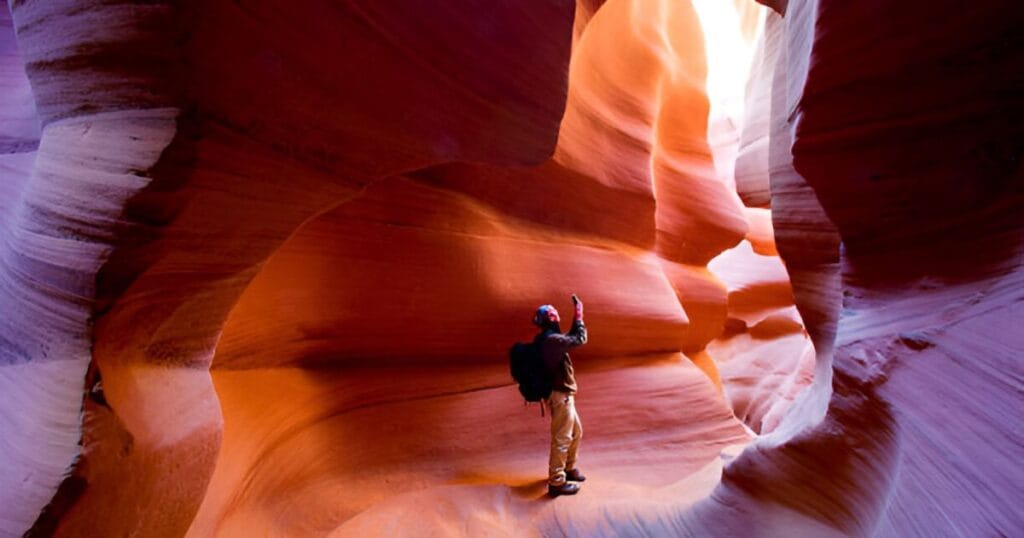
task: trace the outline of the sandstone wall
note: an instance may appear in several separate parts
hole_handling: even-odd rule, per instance
[[[768,147],[772,212],[778,247],[790,273],[799,308],[815,341],[819,363],[808,403],[822,402],[820,386],[829,378],[832,392],[822,421],[818,405],[797,404],[774,435],[762,439],[727,468],[718,492],[679,520],[684,527],[735,533],[767,518],[820,535],[996,535],[1017,533],[1023,524],[1014,506],[1020,495],[1012,454],[1019,454],[1018,418],[995,410],[1015,409],[1020,398],[1016,362],[1022,348],[1019,334],[1021,265],[1020,68],[1024,55],[1013,29],[1020,24],[1022,11],[1008,4],[973,5],[894,3],[869,7],[846,2],[789,2],[778,7],[786,16],[769,15],[764,62],[775,62]],[[934,16],[924,28],[920,24],[922,9]],[[784,423],[802,417],[803,432]],[[755,95],[764,88],[752,79]]]
[[[752,3],[739,6],[740,36],[760,36],[738,133],[712,120],[702,27],[688,1],[539,2],[313,2],[300,11],[271,2],[10,2],[0,17],[0,424],[0,534],[195,536],[271,533],[284,535],[449,534],[702,535],[1011,535],[1020,531],[1020,387],[1022,131],[1022,11],[1009,3],[775,1],[760,35]],[[589,482],[578,498],[541,502],[545,428],[508,383],[505,348],[530,336],[529,315],[540,302],[567,307],[572,292],[584,297],[592,340],[577,357]]]

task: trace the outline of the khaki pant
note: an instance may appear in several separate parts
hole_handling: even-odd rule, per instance
[[[575,409],[574,396],[568,393],[559,391],[553,391],[548,400],[551,416],[551,442],[549,462],[549,484],[557,486],[566,483],[566,471],[576,468],[577,454],[582,434],[582,428],[579,417]]]

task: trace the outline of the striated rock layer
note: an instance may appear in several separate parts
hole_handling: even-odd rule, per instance
[[[1012,470],[1023,443],[1018,418],[996,410],[1019,408],[1021,397],[1018,361],[1024,346],[1020,332],[1012,329],[1022,321],[1022,196],[1024,192],[1021,79],[1024,51],[1017,29],[1024,20],[1024,11],[1009,3],[989,3],[964,9],[954,2],[929,3],[928,9],[937,15],[927,27],[920,27],[914,6],[892,4],[881,11],[824,1],[818,7],[817,33],[793,146],[794,166],[810,186],[842,238],[843,312],[839,319],[835,358],[836,392],[862,395],[871,412],[890,414],[891,430],[861,424],[861,416],[840,421],[850,438],[872,439],[892,435],[869,466],[887,487],[862,514],[880,516],[844,528],[872,529],[878,535],[898,536],[917,531],[970,535],[1017,534],[1024,524],[1016,505],[1021,498],[1020,475]],[[898,48],[884,46],[880,39],[913,28],[915,37]],[[838,62],[852,47],[872,62]],[[829,414],[840,418],[850,408],[835,398]],[[885,21],[866,28],[855,21]],[[933,88],[942,79],[942,92]]]
[[[54,246],[30,251],[54,267],[73,266],[71,274],[16,267],[5,269],[4,283],[24,274],[43,275],[42,284],[10,286],[35,293],[4,298],[3,312],[23,312],[48,300],[69,312],[66,329],[42,317],[25,319],[25,328],[36,340],[5,330],[5,339],[29,350],[19,361],[40,369],[53,360],[74,360],[79,370],[60,369],[60,376],[40,371],[46,384],[38,391],[74,412],[82,405],[82,376],[89,354],[89,316],[93,314],[92,357],[103,388],[85,403],[84,456],[65,499],[55,505],[61,534],[180,535],[187,530],[204,495],[220,447],[222,416],[207,368],[227,313],[266,257],[305,220],[355,194],[373,179],[451,159],[485,160],[503,164],[538,162],[548,155],[563,107],[572,6],[554,2],[527,13],[510,5],[499,11],[460,10],[454,5],[394,12],[374,2],[337,9],[324,5],[306,12],[281,12],[272,5],[125,3],[46,2],[11,5],[18,44],[43,126],[37,168],[52,161],[51,173],[27,184],[23,191],[49,197],[34,204],[23,203],[9,231],[27,227]],[[5,505],[18,512],[5,532],[20,534],[36,517],[45,500],[23,501],[20,476],[4,476]],[[42,435],[26,432],[26,441],[52,445],[61,436],[80,437],[71,421],[43,416]],[[65,455],[21,464],[26,474],[47,481],[37,468],[52,466],[48,498],[60,472],[71,463],[72,439]],[[346,51],[336,66],[310,65],[312,51]],[[70,349],[29,348],[26,344],[46,337]],[[450,61],[440,70],[424,57]],[[47,398],[28,394],[25,399],[42,404]],[[82,197],[85,208],[68,203]]]
[[[512,2],[312,2],[300,10],[270,2],[58,2],[11,2],[0,17],[0,381],[5,397],[0,403],[0,534],[176,536],[293,535],[550,535],[815,536],[1012,535],[1021,533],[1020,406],[1022,243],[1022,12],[1009,3],[885,2],[867,5],[829,0],[772,1],[762,30],[755,4],[635,0]],[[549,501],[543,496],[547,425],[508,382],[505,349],[531,336],[530,313],[541,302],[566,307],[573,291],[584,297],[592,341],[576,354],[585,437],[581,462],[590,478],[580,496]],[[710,20],[729,13],[729,35],[754,51],[745,98],[715,90]]]
[[[552,158],[536,167],[511,167],[477,163],[449,163],[373,182],[358,196],[305,224],[270,258],[236,303],[221,336],[211,369],[225,415],[225,439],[208,492],[189,534],[236,534],[264,528],[291,535],[327,533],[358,535],[375,532],[472,534],[534,528],[543,533],[568,513],[586,533],[588,516],[638,497],[655,504],[669,490],[693,499],[711,490],[720,470],[719,450],[750,438],[719,393],[724,382],[705,346],[723,332],[728,304],[727,287],[705,267],[710,259],[745,236],[749,220],[733,190],[719,179],[706,137],[709,104],[700,83],[705,71],[697,14],[684,4],[611,1],[586,20],[573,48],[565,113]],[[544,472],[537,459],[545,451],[548,430],[535,411],[525,413],[509,383],[505,355],[509,342],[532,337],[527,319],[538,304],[572,293],[585,297],[592,340],[575,354],[581,385],[579,407],[587,424],[586,465],[591,477],[579,504],[564,507],[541,504]],[[287,382],[288,400],[325,403],[281,414],[254,433],[249,427],[275,400],[277,379]],[[751,404],[785,408],[792,395],[767,391],[749,395]],[[811,363],[781,362],[803,387],[808,383]],[[701,199],[686,198],[682,189],[704,193]],[[392,526],[415,515],[418,524]],[[661,35],[673,37],[673,44],[651,40]],[[608,150],[594,155],[595,144]]]
[[[952,3],[883,3],[869,7],[840,2],[789,1],[767,20],[763,57],[754,77],[771,73],[770,98],[771,121],[768,131],[768,177],[752,178],[770,184],[772,213],[779,250],[789,269],[798,306],[815,342],[818,358],[815,386],[832,379],[827,406],[820,390],[811,390],[776,430],[728,466],[716,494],[682,518],[683,526],[737,534],[770,516],[818,534],[897,536],[920,535],[1013,535],[1022,532],[1020,477],[1013,462],[1021,455],[1019,358],[1024,347],[1020,336],[1022,259],[1021,78],[1024,49],[1016,32],[1024,13],[1007,2],[967,7]],[[759,187],[749,189],[748,203],[760,205]],[[751,80],[750,89],[764,93],[764,83]],[[922,9],[935,16],[922,26]]]

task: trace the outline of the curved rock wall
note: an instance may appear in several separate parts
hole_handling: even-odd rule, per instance
[[[120,18],[115,26],[101,13],[72,12],[55,20],[46,20],[46,9],[61,10],[59,5],[25,6],[12,16],[5,3],[0,20],[0,45],[3,97],[0,103],[0,192],[0,385],[5,396],[0,402],[4,443],[0,489],[0,533],[19,536],[37,519],[79,451],[84,380],[93,339],[88,322],[93,313],[96,274],[114,246],[113,224],[128,194],[148,181],[136,173],[154,163],[171,132],[166,109],[118,113],[106,106],[130,94],[133,81],[120,78],[121,59],[110,53],[129,32],[144,34],[143,23],[150,10],[141,10]],[[95,26],[106,30],[87,37],[75,30]],[[96,47],[83,47],[81,41],[96,39]]]
[[[1024,50],[1013,29],[1020,26],[1022,11],[1006,2],[965,7],[948,3],[926,5],[936,17],[922,28],[919,6],[909,2],[860,7],[844,2],[791,1],[767,20],[763,66],[774,63],[768,143],[772,215],[779,249],[791,276],[797,304],[815,341],[818,357],[814,389],[783,421],[776,434],[762,439],[729,466],[716,493],[679,519],[684,528],[737,534],[766,518],[818,535],[1013,535],[1024,526],[1015,505],[1021,497],[1014,462],[1022,445],[1013,418],[993,410],[1019,407],[1020,392],[1014,364],[1024,346],[1013,326],[1021,324],[1022,206],[1020,69]],[[832,389],[823,420],[818,409],[827,379]],[[750,84],[756,96],[765,89],[755,78]],[[759,186],[743,199],[756,205]],[[752,124],[754,141],[765,131]],[[757,156],[760,150],[752,144],[746,155]]]
[[[573,510],[574,518],[630,495],[657,499],[659,487],[707,491],[714,483],[718,450],[749,437],[721,397],[716,364],[702,348],[724,330],[729,290],[705,266],[711,258],[744,238],[749,219],[732,190],[718,178],[706,138],[708,111],[698,18],[686,4],[614,1],[589,14],[573,49],[566,114],[552,159],[531,168],[453,162],[378,181],[354,198],[302,226],[269,260],[242,295],[226,323],[212,367],[225,418],[225,441],[209,490],[190,533],[197,536],[272,528],[285,534],[378,532],[388,522],[415,510],[423,526],[461,534],[444,523],[451,516],[505,533],[513,521],[542,527],[559,518],[557,512],[530,502],[543,492],[534,455],[544,453],[545,431],[535,412],[522,412],[517,393],[507,385],[506,349],[511,342],[531,338],[530,314],[539,303],[555,300],[568,311],[566,296],[575,291],[585,299],[591,341],[575,354],[582,389],[579,404],[587,425],[587,467],[601,476],[593,487],[600,495]],[[257,419],[280,398],[321,404]],[[743,400],[782,409],[789,400],[770,391],[754,391]],[[761,230],[751,238],[766,255],[774,255],[767,218],[760,214]],[[680,481],[701,468],[706,470],[689,486]],[[442,508],[456,505],[461,515],[446,516]],[[416,533],[424,528],[402,528],[395,532]],[[809,382],[806,363],[801,388]]]
[[[226,314],[262,262],[301,222],[349,197],[374,178],[451,159],[489,160],[503,164],[540,162],[549,152],[563,107],[572,5],[554,1],[527,13],[510,5],[485,12],[440,6],[420,11],[404,9],[393,17],[377,3],[285,13],[271,5],[123,3],[75,4],[51,2],[12,4],[15,27],[44,127],[41,154],[51,136],[59,167],[53,185],[38,180],[25,187],[87,197],[89,214],[60,198],[47,200],[26,216],[34,222],[46,215],[67,216],[83,233],[58,252],[33,249],[60,264],[74,263],[83,276],[53,276],[54,284],[82,286],[56,304],[82,310],[68,323],[81,342],[62,356],[77,359],[78,373],[60,367],[69,389],[48,392],[73,414],[82,404],[82,376],[88,357],[89,312],[97,312],[92,358],[102,376],[99,392],[85,402],[84,458],[75,471],[85,489],[71,485],[58,506],[61,533],[92,534],[101,520],[107,534],[181,535],[189,525],[208,482],[221,437],[221,412],[206,369]],[[307,50],[348,51],[363,67],[349,61],[328,69],[301,59]],[[46,500],[36,504],[13,502],[25,515],[10,527],[20,534]],[[51,489],[70,461],[71,441],[66,458],[49,458]],[[117,236],[120,247],[96,277],[105,254],[104,243]],[[451,59],[440,68],[408,51]],[[64,420],[62,435],[78,437],[74,420]],[[317,89],[292,99],[295,84]],[[266,111],[256,123],[247,120],[259,106]],[[72,247],[89,251],[81,260],[67,251]],[[52,226],[62,234],[69,227],[57,219]],[[36,334],[46,334],[45,326],[35,322]],[[415,21],[417,33],[401,29]],[[464,31],[448,32],[462,20]],[[292,38],[278,31],[291,27]]]
[[[755,54],[742,120],[712,121],[701,22],[689,2],[639,0],[470,3],[314,2],[301,11],[269,2],[125,2],[11,2],[0,24],[0,387],[4,389],[0,532],[71,535],[398,534],[501,534],[517,528],[543,535],[819,535],[1013,535],[1024,527],[1018,512],[1020,434],[1009,422],[1020,401],[1022,136],[1020,10],[1009,3],[773,1]],[[571,291],[584,297],[593,340],[577,354],[589,481],[580,497],[540,503],[546,430],[508,383],[503,349],[530,334],[529,314],[539,302],[563,304]],[[744,41],[757,36],[757,10],[747,3],[735,17]]]
[[[1019,478],[1012,470],[1022,439],[1012,417],[1000,418],[995,410],[1013,408],[1020,400],[1019,382],[1012,373],[1024,345],[1019,333],[1009,328],[1021,322],[1022,228],[1021,210],[1024,191],[1021,81],[1024,53],[1019,33],[1024,11],[1007,1],[965,6],[952,2],[928,3],[935,16],[928,25],[919,25],[915,6],[893,3],[876,10],[837,2],[820,2],[811,64],[800,107],[793,149],[795,169],[804,177],[842,238],[843,311],[839,319],[835,353],[836,391],[865,395],[865,406],[891,412],[892,441],[871,465],[886,484],[885,501],[876,501],[879,518],[858,524],[883,536],[901,536],[913,529],[965,535],[1015,534],[1024,524],[1015,506],[1020,498]],[[851,438],[877,438],[885,432],[855,416],[843,421],[847,406],[834,399],[830,411]],[[887,36],[911,33],[913,37],[891,47],[884,42]]]
[[[33,262],[26,252],[26,240],[17,238],[25,226],[20,203],[35,161],[40,138],[39,123],[14,31],[13,21],[5,5],[0,11],[0,91],[5,96],[0,102],[0,236],[4,245],[0,265],[6,278],[0,280],[0,388],[4,395],[0,408],[0,425],[7,441],[0,457],[0,465],[4,470],[4,486],[0,493],[0,519],[13,529],[23,529],[29,527],[53,493],[53,485],[71,462],[79,433],[75,397],[81,390],[80,378],[87,357],[81,352],[70,375],[57,377],[64,369],[60,363],[30,363],[31,358],[41,359],[47,339],[61,340],[70,336],[58,329],[60,322],[38,307],[30,311],[23,292],[26,276],[11,279],[10,272]],[[14,439],[8,438],[11,431],[29,431],[34,435]],[[48,331],[33,331],[40,323],[48,321],[52,328]],[[47,397],[52,391],[60,394],[55,398]]]

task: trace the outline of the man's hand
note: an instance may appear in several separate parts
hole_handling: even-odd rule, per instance
[[[573,293],[571,297],[573,303],[575,307],[575,311],[574,320],[582,320],[583,314],[583,305],[579,298]]]

